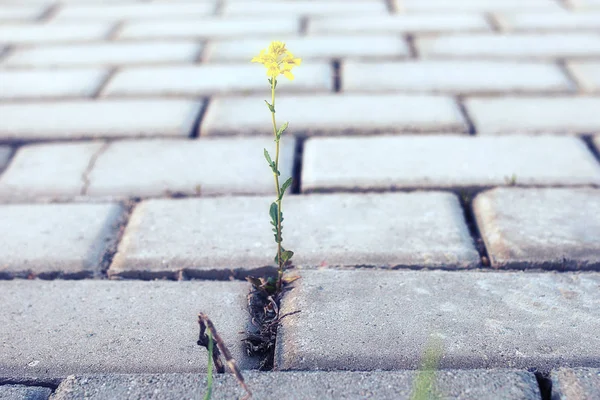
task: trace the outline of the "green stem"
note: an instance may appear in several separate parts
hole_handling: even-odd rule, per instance
[[[282,248],[281,241],[281,221],[282,209],[280,188],[279,181],[279,177],[276,171],[279,171],[280,141],[277,137],[277,125],[274,111],[271,111],[273,130],[275,138],[276,146],[275,169],[274,175],[276,188],[278,209],[277,222],[277,230],[279,239],[278,244],[278,249],[277,253],[278,257],[278,276],[276,290],[277,288],[278,293],[281,289],[283,274]],[[275,91],[276,79],[274,76],[271,81],[271,100],[272,110],[275,110]]]
[[[210,400],[212,395],[213,381],[213,359],[212,361],[213,353],[213,345],[214,347],[212,332],[210,329],[207,329],[208,339],[209,337],[208,350],[208,356],[207,379],[207,390],[203,400]]]

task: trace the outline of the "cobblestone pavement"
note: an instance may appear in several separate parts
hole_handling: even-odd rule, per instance
[[[599,0],[0,0],[0,399],[200,398],[205,388],[206,351],[197,346],[197,312],[207,312],[230,347],[257,398],[408,399],[430,335],[442,343],[435,389],[442,398],[481,399],[600,399],[600,25]],[[263,68],[248,61],[272,40],[284,40],[303,64],[295,69],[296,81],[280,80],[277,116],[291,123],[283,142],[281,173],[296,180],[286,201],[285,246],[294,250],[297,280],[281,300],[281,312],[295,312],[279,326],[273,372],[257,372],[258,359],[247,355],[240,341],[252,320],[246,310],[247,276],[272,272],[273,246],[267,211],[275,190],[262,148],[274,148],[265,100],[269,90]],[[243,395],[231,376],[219,376],[215,384],[216,399]]]

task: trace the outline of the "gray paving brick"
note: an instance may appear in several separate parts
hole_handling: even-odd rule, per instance
[[[512,185],[513,176],[517,185],[581,185],[600,184],[600,166],[582,141],[569,137],[545,136],[538,137],[522,136],[497,137],[421,136],[380,136],[376,137],[336,138],[311,138],[305,143],[302,176],[302,191],[312,191],[353,190],[403,188],[467,188]],[[364,163],[354,162],[365,158],[371,161]]]
[[[423,57],[466,57],[489,58],[522,58],[526,59],[576,57],[593,57],[600,56],[600,36],[593,33],[549,33],[545,34],[489,34],[451,35],[432,37],[417,37],[416,42],[417,50]]]
[[[121,282],[92,280],[74,281],[13,280],[0,282],[1,320],[9,322],[0,326],[0,339],[3,344],[3,356],[0,362],[0,375],[50,378],[85,373],[137,373],[202,372],[206,370],[206,350],[196,344],[198,336],[197,312],[203,311],[208,315],[242,368],[249,368],[256,365],[245,356],[240,339],[249,321],[246,309],[246,298],[249,288],[246,282]]]
[[[0,27],[0,43],[31,44],[40,44],[60,42],[78,42],[94,40],[101,40],[107,37],[107,36],[114,27],[114,23],[102,22],[90,22],[86,23],[52,24],[5,24]]]
[[[561,400],[592,400],[600,397],[600,369],[586,368],[575,368],[571,369],[565,368],[562,368],[552,371],[551,375],[552,381],[552,399]]]
[[[6,146],[0,146],[0,171],[1,173],[8,164],[12,154],[12,150],[10,147]]]
[[[230,2],[226,3],[223,10],[223,14],[228,16],[232,15],[247,16],[254,15],[258,16],[271,15],[291,15],[296,16],[307,15],[311,16],[355,14],[362,15],[375,14],[384,15],[388,13],[385,2],[353,1],[335,1],[319,2],[307,1],[298,0],[300,1],[286,2]]]
[[[8,384],[10,385],[0,385],[0,399],[5,400],[15,400],[19,399],[28,400],[47,400],[52,393],[52,389],[47,387],[42,387]]]
[[[576,10],[596,10],[600,9],[600,1],[598,0],[571,0],[571,4],[573,4]]]
[[[155,99],[141,100],[76,101],[12,103],[14,104],[0,104],[0,138],[7,140],[67,139],[105,137],[131,137],[158,136],[185,137],[189,135],[201,105],[198,101],[187,100]]]
[[[300,196],[289,196],[284,203],[284,246],[295,251],[294,264],[303,267],[331,266],[338,267],[363,265],[389,267],[410,266],[458,268],[478,266],[479,257],[473,246],[458,200],[453,194],[430,192],[407,194],[347,194]],[[150,200],[139,205],[134,212],[109,271],[110,275],[137,276],[166,276],[173,275],[183,269],[189,276],[210,277],[239,273],[272,265],[275,249],[268,221],[268,207],[272,200],[270,197],[221,197],[215,198],[176,200]]]
[[[93,96],[97,91],[108,75],[108,70],[98,69],[81,69],[77,70],[0,70],[0,81],[2,81],[2,89],[0,92],[0,99],[26,99],[88,97]]]
[[[512,134],[535,133],[552,133],[569,134],[594,132],[600,130],[600,114],[596,111],[600,110],[600,98],[590,97],[505,97],[501,98],[472,98],[465,101],[466,108],[479,134]]]
[[[367,370],[416,368],[431,334],[439,338],[442,355],[439,367],[443,369],[498,368],[528,368],[532,365],[545,370],[558,365],[567,366],[580,364],[582,358],[597,366],[600,349],[600,341],[597,332],[600,327],[600,310],[592,305],[600,301],[600,276],[596,274],[508,273],[491,272],[405,271],[360,270],[346,271],[321,269],[300,272],[293,289],[285,295],[280,309],[282,313],[301,311],[284,319],[279,327],[275,362],[278,369],[291,370]]]
[[[596,92],[600,91],[600,61],[588,61],[590,62],[581,61],[579,62],[572,62],[568,63],[568,69],[575,78],[578,84],[584,91],[591,92]]]
[[[73,66],[100,66],[172,63],[188,63],[196,60],[203,45],[192,41],[143,41],[130,43],[118,42],[110,42],[69,45],[16,49],[5,60],[5,64],[11,66],[42,67]]]
[[[10,165],[0,178],[0,199],[4,201],[61,200],[69,200],[79,196],[84,186],[84,175],[94,155],[102,149],[103,144],[99,142],[91,142],[89,143],[45,144],[24,146],[19,149]]]
[[[502,11],[559,11],[562,9],[557,1],[550,0],[458,0],[451,3],[444,0],[393,0],[396,5],[396,9],[402,12],[479,12]]]
[[[383,400],[410,400],[417,373],[413,371],[380,371],[372,372],[326,371],[272,372],[264,373],[249,371],[243,374],[247,383],[256,399],[325,400],[343,399],[352,400],[363,399],[367,396]],[[63,381],[54,395],[53,400],[79,399],[85,396],[88,400],[99,400],[153,398],[170,399],[197,398],[205,386],[206,376],[196,374],[161,374],[162,375],[94,375],[72,376]],[[454,370],[437,372],[435,376],[435,390],[446,398],[453,398],[467,400],[495,399],[536,400],[540,398],[539,391],[534,374],[524,371],[502,370]],[[244,394],[231,374],[214,376],[213,399],[230,399],[239,398]]]
[[[369,92],[418,91],[466,93],[513,92],[551,92],[560,91],[567,92],[573,89],[572,85],[556,64],[546,63],[526,63],[487,61],[434,61],[400,62],[349,62],[342,64],[342,91],[347,92]]]
[[[61,8],[53,18],[60,21],[67,20],[83,21],[86,20],[116,20],[159,19],[175,17],[202,17],[211,15],[215,9],[215,5],[211,2],[176,2],[163,3],[96,4],[70,4]]]
[[[278,121],[290,121],[289,132],[307,134],[361,134],[381,132],[434,132],[438,131],[457,132],[467,132],[467,126],[453,98],[441,96],[381,94],[376,96],[355,94],[322,94],[324,95],[282,96],[277,99],[277,109]],[[264,96],[226,97],[213,97],[208,107],[200,127],[201,135],[269,134],[270,125],[265,122],[265,113]]]
[[[273,138],[259,138],[202,140],[193,141],[171,140],[121,141],[113,143],[98,158],[93,169],[89,175],[90,183],[87,193],[90,196],[122,197],[137,196],[163,196],[170,193],[194,195],[237,194],[265,194],[274,192],[273,178],[263,156],[264,147],[274,154]],[[291,175],[294,158],[294,140],[286,138],[283,142],[280,164],[280,170],[285,179]]]
[[[40,5],[18,5],[4,5],[2,9],[0,9],[0,21],[7,22],[28,22],[33,21],[40,17],[48,8],[48,6],[42,4]]]
[[[356,35],[352,36],[334,35],[318,36],[312,36],[289,38],[284,38],[287,48],[304,60],[321,59],[327,60],[353,58],[400,58],[409,57],[410,51],[406,42],[402,38],[391,35]],[[269,39],[242,39],[213,41],[208,45],[204,58],[208,61],[230,61],[247,62],[269,44]],[[301,66],[293,71],[299,71],[305,66]]]
[[[594,189],[497,189],[478,195],[474,201],[474,210],[478,225],[490,256],[492,267],[538,268],[566,270],[581,269],[594,269],[600,267],[600,190]]]
[[[167,20],[160,22],[129,22],[124,25],[118,34],[118,38],[132,39],[177,38],[217,38],[259,36],[274,35],[297,34],[300,28],[299,18],[287,17],[254,17],[248,18],[240,17],[224,18],[218,17],[192,20]]]
[[[307,29],[310,34],[317,33],[375,33],[446,32],[471,32],[490,31],[490,27],[482,15],[470,14],[451,14],[447,15],[439,14],[430,15],[426,14],[409,14],[405,15],[371,16],[367,15],[359,16],[310,18]]]
[[[532,12],[522,13],[508,13],[494,16],[499,23],[504,31],[563,31],[596,30],[600,28],[600,12],[588,12],[584,13],[568,12],[564,12],[536,13]]]
[[[17,205],[0,205],[0,217],[2,221],[0,232],[3,238],[0,244],[0,258],[2,262],[0,269],[0,277],[19,277],[36,276],[49,277],[60,276],[77,278],[97,275],[100,271],[100,264],[105,253],[114,243],[116,233],[123,211],[121,206],[114,204],[21,204]],[[10,358],[6,352],[2,359]],[[0,375],[4,374],[0,365]]]
[[[257,66],[247,63],[235,65],[208,65],[130,68],[123,69],[114,76],[103,92],[107,96],[145,96],[149,95],[166,96],[223,94],[257,92],[264,93],[270,89],[267,79],[262,69]],[[306,64],[294,71],[296,78],[294,82],[282,81],[277,83],[281,90],[296,92],[328,92],[333,91],[333,70],[330,64],[323,63]]]

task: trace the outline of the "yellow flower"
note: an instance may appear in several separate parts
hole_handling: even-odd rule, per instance
[[[267,75],[271,78],[275,78],[280,75],[283,75],[292,81],[295,78],[291,71],[293,67],[301,64],[301,58],[294,58],[293,54],[286,49],[285,43],[278,41],[272,41],[267,50],[261,50],[258,56],[252,58],[251,62],[255,62],[263,64],[267,70]]]

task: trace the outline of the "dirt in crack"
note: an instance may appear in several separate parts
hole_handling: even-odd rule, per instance
[[[299,277],[284,278],[282,290],[276,291],[276,278],[272,277],[264,278],[260,278],[248,277],[247,279],[252,285],[252,289],[248,295],[248,310],[251,316],[251,328],[243,340],[246,346],[246,349],[249,356],[260,357],[260,361],[259,370],[264,371],[272,370],[274,366],[274,361],[275,347],[278,327],[282,319],[286,317],[300,312],[300,310],[294,311],[280,316],[280,303],[284,293],[290,289],[290,284]]]

